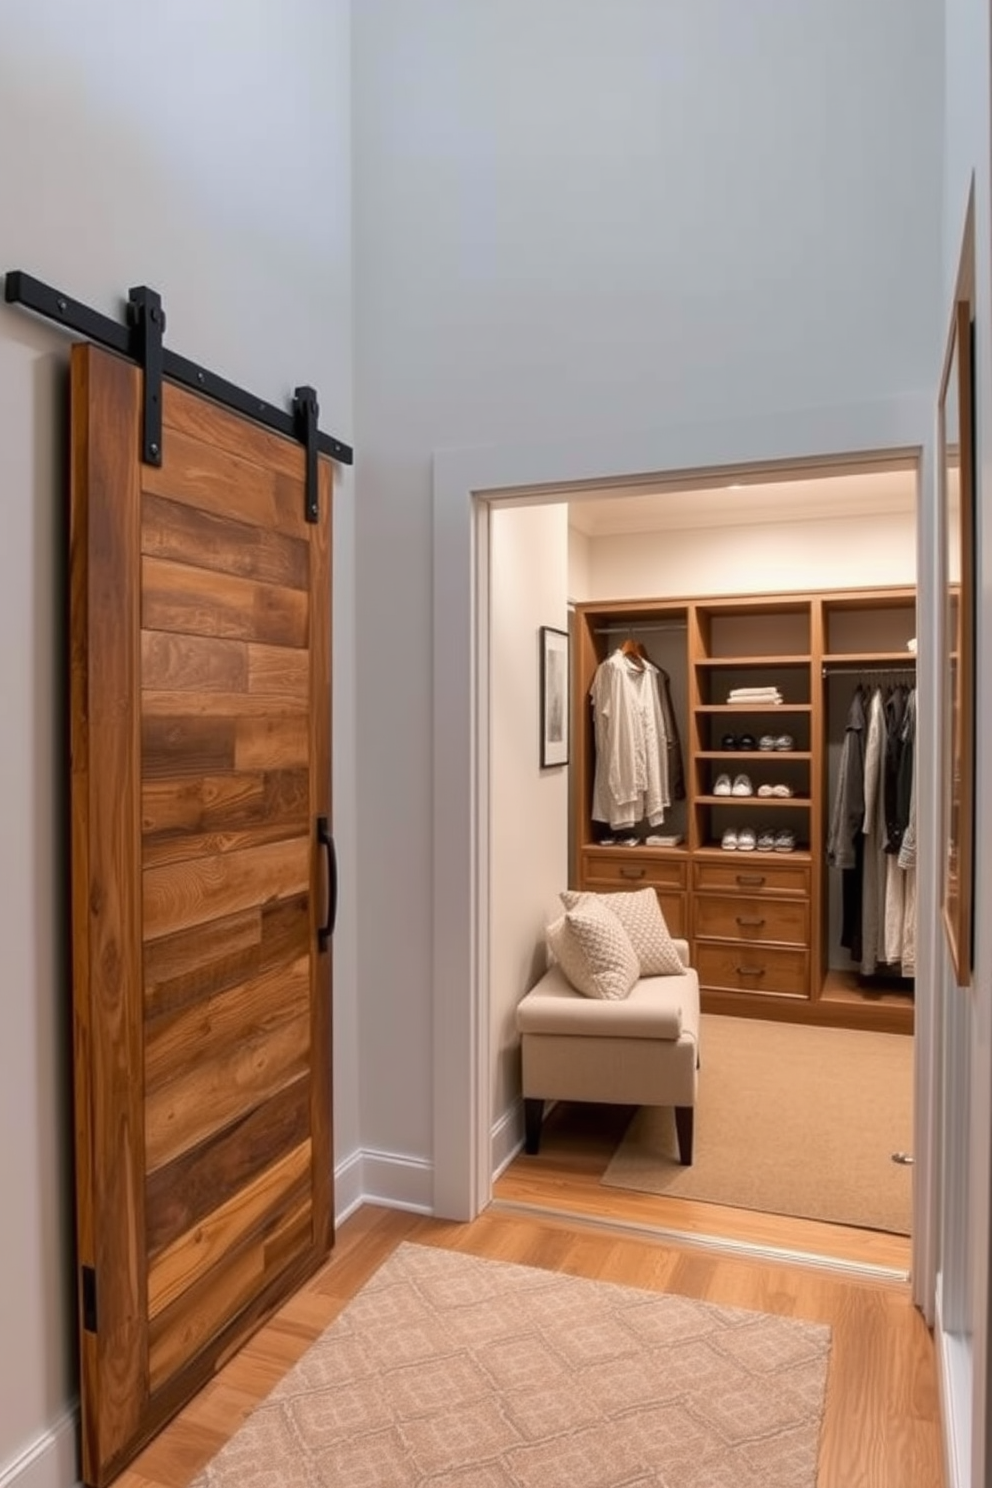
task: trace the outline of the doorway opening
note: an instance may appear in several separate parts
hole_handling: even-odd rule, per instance
[[[890,457],[794,469],[732,469],[664,482],[491,497],[486,552],[489,675],[487,975],[493,1171],[501,1169],[520,1136],[514,1100],[514,1003],[542,972],[540,926],[552,915],[558,888],[608,890],[613,872],[629,877],[632,848],[642,876],[661,869],[656,892],[673,934],[686,938],[703,987],[704,1014],[751,1033],[765,1020],[816,1028],[912,1033],[916,946],[880,944],[881,956],[849,945],[845,875],[827,868],[826,852],[838,791],[849,707],[855,694],[915,695],[917,456]],[[543,1159],[514,1158],[495,1186],[496,1201],[577,1211],[588,1219],[680,1234],[906,1273],[911,1263],[909,1239],[842,1220],[825,1194],[825,1219],[780,1219],[771,1211],[602,1183],[632,1112],[558,1107],[549,1119]],[[591,676],[622,633],[640,643],[669,680],[685,756],[685,788],[667,812],[661,849],[645,849],[648,826],[619,841],[589,813],[595,767],[588,693]],[[558,625],[565,605],[572,639],[573,723],[567,781],[539,768],[526,727],[527,641],[541,624]],[[746,950],[767,981],[756,996],[732,969],[742,936],[719,878],[727,838],[753,827],[772,826],[792,841],[777,859],[773,927]],[[792,750],[774,754],[776,796],[760,748],[731,756],[723,747],[728,691],[759,674],[782,691],[775,736],[792,738]],[[886,1159],[913,1153],[912,1115],[907,1132]],[[911,1180],[905,1171],[897,1175],[909,1212]],[[912,1085],[912,1041],[907,1039],[904,1075]],[[736,794],[718,800],[722,775]],[[807,1164],[816,1169],[814,1130]],[[775,1152],[753,1156],[775,1165]]]

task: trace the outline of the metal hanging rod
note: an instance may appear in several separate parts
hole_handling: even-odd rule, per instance
[[[606,636],[615,634],[630,635],[635,631],[641,634],[674,632],[685,633],[688,627],[686,621],[673,621],[671,622],[654,622],[606,625],[594,628],[594,634],[602,636]]]
[[[4,275],[4,299],[8,304],[20,306],[57,324],[138,364],[144,371],[143,463],[162,465],[162,417],[161,384],[163,378],[209,398],[256,423],[302,443],[306,452],[306,518],[312,522],[317,520],[317,455],[323,453],[343,464],[353,464],[353,449],[344,442],[319,430],[317,392],[310,386],[299,386],[295,391],[292,412],[284,411],[162,345],[167,320],[160,295],[144,286],[130,290],[125,323],[120,323],[17,269]]]
[[[836,675],[845,676],[850,678],[865,677],[880,677],[907,676],[915,678],[916,670],[914,666],[886,666],[876,667],[853,664],[849,666],[836,665],[822,667],[822,676],[825,678]]]

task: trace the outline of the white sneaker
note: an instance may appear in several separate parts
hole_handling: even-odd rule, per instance
[[[776,784],[772,789],[772,794],[776,797],[785,798],[792,797],[793,793],[791,787],[786,784]]]
[[[729,828],[724,831],[721,842],[721,847],[725,850],[736,850],[738,846],[738,840],[736,830]]]
[[[731,780],[729,775],[724,773],[719,775],[716,779],[713,786],[713,794],[717,796],[729,796],[731,793]]]
[[[756,848],[756,835],[753,829],[749,828],[745,828],[738,833],[737,840],[737,848],[741,851],[754,851]]]
[[[734,780],[731,790],[732,795],[740,797],[744,797],[753,795],[753,786],[751,780],[747,775],[742,773],[737,775]]]
[[[763,784],[757,788],[757,796],[766,798],[772,796],[775,788],[768,784]]]

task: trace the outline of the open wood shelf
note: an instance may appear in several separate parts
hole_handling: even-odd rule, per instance
[[[911,1033],[914,1010],[912,991],[878,978],[828,971],[831,896],[839,891],[839,877],[826,865],[825,850],[840,691],[826,684],[828,668],[856,683],[858,671],[912,670],[917,658],[905,645],[916,633],[915,591],[909,587],[826,592],[648,600],[576,606],[574,843],[574,882],[591,889],[636,876],[615,858],[621,846],[592,842],[589,817],[595,759],[593,721],[586,701],[595,670],[611,649],[609,637],[621,623],[672,633],[658,643],[658,661],[674,679],[687,795],[661,827],[685,832],[686,843],[675,850],[638,846],[627,851],[648,869],[636,879],[655,886],[665,914],[677,915],[699,971],[704,1008],[733,1014]],[[721,846],[722,826],[762,825],[771,831],[788,826],[800,844],[790,852],[731,851]],[[724,947],[740,943],[760,966],[765,989],[728,983]],[[799,748],[734,750],[719,746],[723,735],[794,735]],[[760,683],[787,695],[783,702],[711,701],[734,687]],[[756,789],[750,796],[716,795],[712,789],[717,773],[747,773]],[[796,794],[786,797],[757,795],[758,785],[787,783]],[[661,866],[664,857],[684,865],[676,882],[675,865]],[[749,935],[733,927],[757,926]],[[738,919],[744,901],[748,920]],[[612,864],[598,855],[613,852]]]

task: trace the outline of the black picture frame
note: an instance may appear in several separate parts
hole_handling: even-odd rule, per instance
[[[555,768],[569,764],[570,672],[569,634],[555,627],[541,626],[540,631],[540,768]]]

